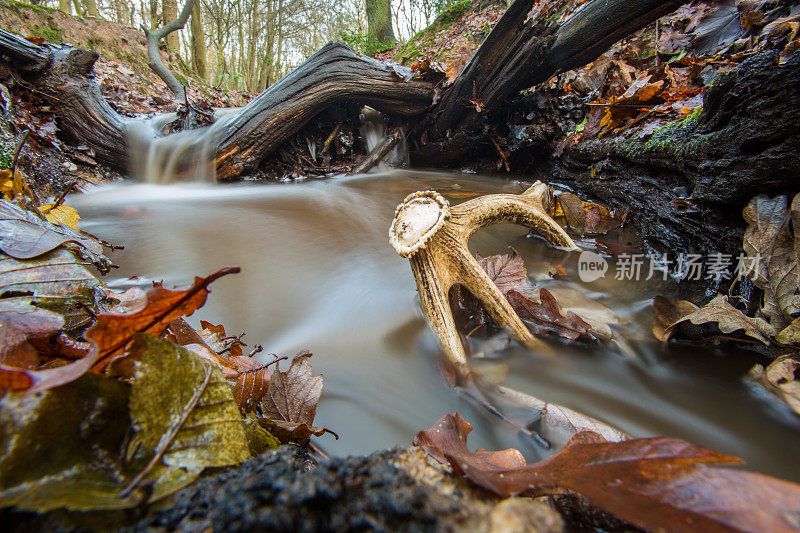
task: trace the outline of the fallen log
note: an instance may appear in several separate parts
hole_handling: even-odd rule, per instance
[[[759,194],[772,196],[797,194],[800,168],[800,53],[781,65],[777,51],[757,54],[715,81],[705,94],[702,112],[697,116],[669,125],[646,139],[615,137],[596,139],[567,147],[561,157],[553,158],[538,167],[547,175],[613,207],[631,211],[630,219],[648,243],[656,249],[696,253],[719,252],[732,254],[734,259],[741,249],[743,233],[741,214],[750,199]]]
[[[430,119],[412,133],[412,138],[439,139],[450,129],[469,130],[463,139],[483,138],[477,133],[486,113],[478,117],[478,110],[469,107],[469,99],[478,99],[491,108],[504,102],[512,94],[549,78],[558,71],[574,68],[597,57],[613,43],[683,3],[679,1],[592,0],[561,25],[551,22],[552,15],[567,4],[565,0],[544,3],[528,17],[534,0],[516,0],[431,115],[432,85],[380,62],[359,55],[344,44],[331,42],[213,131],[218,179],[232,179],[256,168],[261,161],[318,114],[334,103],[351,102],[370,106],[391,116],[412,117],[428,113]],[[38,46],[0,29],[0,53],[22,74],[30,87],[46,97],[58,114],[60,129],[78,142],[92,147],[100,161],[122,171],[130,170],[125,144],[126,120],[115,112],[103,98],[92,76],[92,66],[98,57],[95,52],[51,45]],[[443,164],[461,159],[458,155],[475,148],[475,141],[463,146],[451,141],[445,146],[434,144],[427,149],[430,164]],[[188,150],[180,164],[190,164],[202,150]],[[422,130],[430,125],[431,136]]]
[[[343,43],[330,43],[313,55],[294,71],[273,85],[242,109],[230,120],[214,129],[218,179],[234,178],[257,167],[259,162],[315,116],[334,103],[353,102],[368,105],[389,115],[409,117],[423,113],[430,105],[432,97],[432,84],[421,80],[411,79],[410,75],[376,60],[361,56]],[[99,161],[121,171],[129,171],[129,163],[125,140],[127,120],[109,106],[93,78],[92,67],[99,56],[96,52],[76,49],[67,46],[35,45],[11,33],[0,30],[0,54],[10,60],[21,76],[21,81],[46,98],[58,114],[60,129],[75,140],[93,148]],[[192,164],[200,151],[188,150],[182,164]]]
[[[577,68],[592,61],[601,55],[616,42],[649,24],[683,4],[684,0],[648,0],[642,1],[616,0],[590,1],[561,24],[555,23],[568,1],[544,2],[534,9],[535,0],[518,0],[510,6],[451,87],[441,98],[431,130],[433,139],[441,139],[458,130],[478,131],[480,127],[476,122],[517,93],[545,81],[558,73]],[[441,162],[459,161],[458,157]],[[444,158],[451,152],[442,150]]]

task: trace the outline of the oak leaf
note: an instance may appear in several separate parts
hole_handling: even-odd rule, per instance
[[[516,290],[510,290],[507,294],[508,301],[517,312],[521,318],[531,320],[539,331],[534,333],[542,334],[548,332],[552,332],[570,342],[582,337],[590,339],[594,338],[591,332],[593,327],[572,311],[568,311],[562,315],[560,306],[551,292],[542,287],[539,293],[540,303],[530,299]]]
[[[761,365],[756,365],[750,372],[750,377],[756,380],[769,391],[787,404],[796,414],[800,415],[800,378],[800,357],[796,353],[777,358],[764,369]]]
[[[798,295],[798,269],[795,245],[789,231],[791,217],[785,196],[779,196],[773,199],[761,195],[752,199],[742,212],[747,225],[743,244],[746,255],[754,261],[753,268],[748,274],[755,285],[763,291],[763,302],[761,312],[777,331],[783,329],[800,310],[800,295]]]
[[[716,323],[721,331],[726,334],[741,330],[744,334],[765,344],[769,344],[768,338],[776,333],[773,327],[762,319],[749,317],[729,303],[724,295],[718,294],[711,302],[691,313],[682,317],[676,322],[667,327],[664,332],[667,339],[672,336],[678,324],[688,321],[696,325],[708,323]]]
[[[285,372],[276,369],[270,380],[267,392],[260,405],[264,417],[258,420],[274,435],[284,442],[292,441],[299,442],[308,441],[311,435],[320,436],[330,430],[312,427],[323,384],[323,375],[313,375],[309,360],[312,354],[306,352],[302,352],[293,359],[289,369]]]
[[[433,457],[450,464],[456,473],[465,475],[476,484],[501,496],[510,496],[519,494],[550,495],[576,492],[601,509],[642,528],[654,531],[667,530],[681,532],[708,531],[796,531],[797,503],[800,499],[800,485],[750,472],[709,466],[715,464],[737,464],[742,460],[679,439],[662,437],[608,442],[595,432],[587,431],[578,432],[564,448],[548,459],[527,466],[517,450],[490,451],[478,450],[472,453],[467,446],[467,436],[473,427],[456,413],[442,417],[432,428],[418,433],[414,441]]]

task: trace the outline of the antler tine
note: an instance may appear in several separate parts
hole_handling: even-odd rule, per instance
[[[466,364],[466,355],[455,324],[449,302],[449,290],[455,284],[462,284],[480,300],[492,318],[499,326],[507,328],[516,339],[531,347],[546,349],[546,345],[534,337],[493,282],[468,251],[467,242],[470,236],[480,228],[500,222],[508,222],[527,226],[541,235],[552,244],[572,250],[578,249],[573,240],[549,215],[550,195],[549,187],[538,181],[521,195],[499,194],[482,196],[451,208],[446,200],[434,191],[419,191],[408,196],[397,209],[390,231],[390,242],[400,256],[409,258],[424,314],[429,325],[436,335],[441,349],[450,361],[457,364]]]

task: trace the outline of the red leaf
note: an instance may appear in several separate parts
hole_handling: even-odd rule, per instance
[[[465,442],[472,426],[456,413],[442,418],[430,429],[418,433],[414,441],[435,458],[446,461],[477,484],[502,496],[509,496],[531,491],[538,495],[575,491],[593,504],[633,524],[654,531],[703,532],[732,531],[796,531],[800,507],[800,485],[751,472],[715,467],[708,465],[742,463],[740,459],[675,438],[649,438],[610,443],[594,432],[577,433],[564,448],[551,457],[535,464],[515,466],[519,458],[512,449],[501,452],[469,451]]]
[[[102,372],[113,357],[122,354],[135,333],[147,333],[161,337],[171,322],[181,317],[190,315],[205,303],[208,293],[208,285],[222,276],[240,271],[239,267],[225,267],[205,278],[196,277],[193,285],[185,290],[172,290],[164,289],[161,283],[154,283],[154,288],[147,292],[147,305],[142,309],[134,313],[120,314],[112,313],[99,315],[96,323],[86,332],[85,337],[96,344],[98,352],[97,360],[91,369],[96,372]]]
[[[516,290],[510,290],[506,296],[512,306],[523,319],[529,319],[541,324],[545,324],[562,337],[570,341],[576,340],[580,337],[593,338],[591,334],[592,327],[574,312],[569,311],[562,315],[560,307],[554,296],[547,289],[543,288],[539,292],[541,303],[531,300]]]

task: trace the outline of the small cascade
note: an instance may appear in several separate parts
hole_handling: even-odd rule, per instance
[[[133,177],[142,182],[158,184],[167,184],[180,181],[187,182],[213,183],[216,179],[215,155],[217,146],[217,133],[236,109],[215,111],[216,122],[210,126],[164,135],[163,130],[178,116],[174,113],[157,115],[153,117],[132,119],[127,123],[126,136],[131,164],[130,172]]]
[[[388,127],[388,119],[380,112],[372,108],[366,106],[362,109],[360,117],[362,122],[361,133],[365,141],[367,153],[371,152],[384,137],[387,133]],[[399,144],[380,162],[377,168],[384,169],[388,167],[405,168],[409,167],[409,157],[404,134]]]

